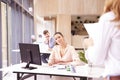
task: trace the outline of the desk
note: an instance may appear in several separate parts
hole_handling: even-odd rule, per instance
[[[12,50],[12,52],[20,52],[20,50],[19,49],[16,49]]]
[[[21,64],[17,64],[6,68],[0,69],[2,71],[7,71],[5,70],[9,71],[13,71],[12,72],[17,74],[17,80],[20,80],[21,77],[19,76],[22,74],[26,74],[41,75],[45,75],[60,76],[73,77],[77,77],[81,78],[85,77],[90,78],[100,78],[104,69],[103,67],[92,67],[92,69],[86,65],[82,66],[78,66],[74,69],[76,69],[76,73],[68,71],[64,69],[62,69],[60,70],[55,68],[51,66],[46,66],[34,65],[30,64],[33,66],[38,68],[37,69],[29,70],[21,68],[23,67],[27,64],[25,63],[19,63]],[[36,80],[36,75],[35,78]]]

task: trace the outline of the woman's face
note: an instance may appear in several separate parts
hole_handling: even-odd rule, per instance
[[[62,37],[60,34],[56,34],[54,37],[57,44],[59,44],[59,45],[63,43],[64,41],[63,35]]]

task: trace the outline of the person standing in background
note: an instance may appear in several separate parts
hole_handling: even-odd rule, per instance
[[[106,0],[105,6],[104,8],[104,12],[102,16],[100,18],[98,24],[98,36],[96,36],[96,40],[92,46],[89,46],[85,54],[86,58],[93,64],[97,64],[99,65],[104,64],[105,68],[104,75],[103,73],[104,80],[120,80],[120,0]]]
[[[48,50],[51,51],[55,44],[55,42],[54,38],[50,36],[50,34],[48,30],[44,30],[43,33],[44,37],[45,35],[45,41],[44,42],[47,46],[48,44]],[[41,58],[44,63],[48,63],[47,59],[48,59],[50,54],[43,54],[42,53]]]
[[[50,36],[50,34],[48,30],[44,30],[43,33],[45,37],[45,39],[44,43],[48,45],[49,49],[52,49],[54,47],[55,43],[55,42],[54,38]]]

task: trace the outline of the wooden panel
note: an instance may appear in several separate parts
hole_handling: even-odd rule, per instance
[[[58,11],[58,0],[35,0],[35,7],[34,5],[35,10],[35,14],[37,14],[41,16],[45,16],[46,14],[46,16],[56,14]]]
[[[66,40],[68,44],[71,44],[71,15],[68,15],[60,14],[58,15],[57,16],[57,26],[56,30],[60,32],[62,32],[65,37],[65,41]]]
[[[58,3],[59,7],[59,11],[58,14],[70,14],[71,12],[71,7],[70,9],[71,4],[71,0],[58,0],[59,2]]]
[[[49,0],[38,0],[34,1],[36,2],[35,6],[36,10],[34,11],[38,11],[36,13],[42,16],[54,15],[59,14],[69,14],[76,15],[95,14],[101,14],[103,10],[104,2],[106,0],[51,0],[53,1]]]
[[[55,17],[49,17],[45,16],[44,19],[45,21],[49,21],[54,20],[57,18]]]
[[[71,4],[70,9],[71,7],[71,14],[74,15],[78,14],[77,15],[79,14],[80,15],[84,15],[93,14],[91,15],[97,14],[95,15],[100,14],[101,14],[103,10],[103,5],[101,4],[104,4],[104,0],[74,0],[76,1],[72,0],[71,0]]]

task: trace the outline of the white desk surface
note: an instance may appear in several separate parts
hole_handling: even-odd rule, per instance
[[[11,66],[6,68],[0,69],[0,71],[2,71],[9,72],[9,71],[17,73],[18,72],[19,72],[23,73],[21,72],[26,73],[34,73],[40,75],[52,75],[65,76],[80,77],[87,77],[96,78],[100,78],[101,77],[104,70],[104,68],[102,67],[93,67],[91,68],[86,65],[81,66],[77,66],[75,67],[76,71],[75,73],[68,71],[65,69],[60,69],[50,66],[44,66],[34,65],[30,64],[33,66],[37,67],[37,69],[29,70],[21,68],[21,67],[25,67],[26,63],[23,63],[14,65]]]
[[[15,49],[13,50],[11,51],[13,52],[20,52],[20,49]]]

